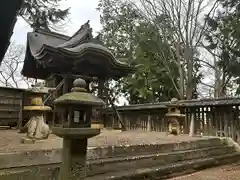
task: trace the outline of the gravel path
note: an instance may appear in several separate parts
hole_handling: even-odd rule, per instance
[[[239,163],[213,168],[201,171],[187,175],[179,177],[177,177],[169,179],[170,180],[240,180],[240,161]]]
[[[117,145],[123,145],[146,144],[152,144],[169,143],[185,141],[191,141],[196,140],[201,138],[199,137],[189,137],[188,135],[174,136],[166,136],[166,133],[154,132],[135,132],[137,131],[132,132],[130,131],[120,132],[105,130],[99,135],[93,138],[89,139],[88,147],[99,147]],[[21,144],[20,141],[22,137],[25,137],[25,134],[19,134],[17,130],[0,130],[0,153],[6,153],[24,151],[29,151],[38,149],[57,149],[62,147],[62,139],[55,136],[51,135],[48,140],[44,140],[33,144]]]

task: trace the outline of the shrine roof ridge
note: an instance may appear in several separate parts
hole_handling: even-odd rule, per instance
[[[28,32],[28,34],[34,33],[34,32],[50,36],[57,38],[64,39],[62,40],[67,40],[71,38],[72,37],[63,34],[47,30],[40,28],[35,29],[33,32]]]

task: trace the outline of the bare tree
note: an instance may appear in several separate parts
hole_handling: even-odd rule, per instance
[[[1,64],[0,69],[0,81],[1,85],[8,87],[20,88],[21,87],[28,87],[28,88],[33,84],[35,83],[35,80],[30,78],[29,80],[21,75],[21,71],[23,64],[24,55],[25,49],[23,45],[20,45],[13,43],[15,42],[12,43],[11,43],[9,47]]]
[[[166,43],[168,43],[172,53],[172,59],[178,67],[179,75],[180,76],[178,82],[175,82],[172,77],[172,81],[179,95],[180,99],[184,99],[185,98],[190,99],[192,98],[197,85],[196,79],[199,74],[198,70],[194,68],[197,63],[203,65],[209,64],[198,57],[198,53],[202,48],[202,43],[207,25],[204,19],[204,15],[211,15],[214,11],[218,4],[216,0],[211,1],[207,0],[140,0],[141,4],[135,4],[135,7],[140,11],[144,18],[156,26],[155,27],[159,30],[155,33],[161,33],[163,36]],[[165,61],[164,65],[171,79],[171,70],[169,66],[169,56],[165,56],[168,58],[162,59]],[[164,17],[165,19],[161,18]]]

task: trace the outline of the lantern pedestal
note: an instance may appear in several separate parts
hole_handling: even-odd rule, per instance
[[[62,160],[61,170],[60,171],[60,180],[73,180],[84,179],[86,175],[86,169],[87,147],[87,142],[88,138],[90,138],[100,134],[100,129],[82,128],[64,128],[58,127],[60,128],[52,128],[53,133],[58,136],[63,138]]]
[[[95,136],[99,134],[100,134],[100,129],[88,128],[68,128],[54,127],[53,129],[52,127],[52,132],[56,135],[63,138],[64,138],[81,139],[94,137]]]

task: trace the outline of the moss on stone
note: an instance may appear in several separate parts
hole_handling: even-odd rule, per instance
[[[54,101],[55,104],[82,104],[86,105],[99,106],[104,105],[104,103],[101,99],[97,97],[92,95],[92,94],[85,92],[69,92],[71,93],[67,93],[61,96]]]

